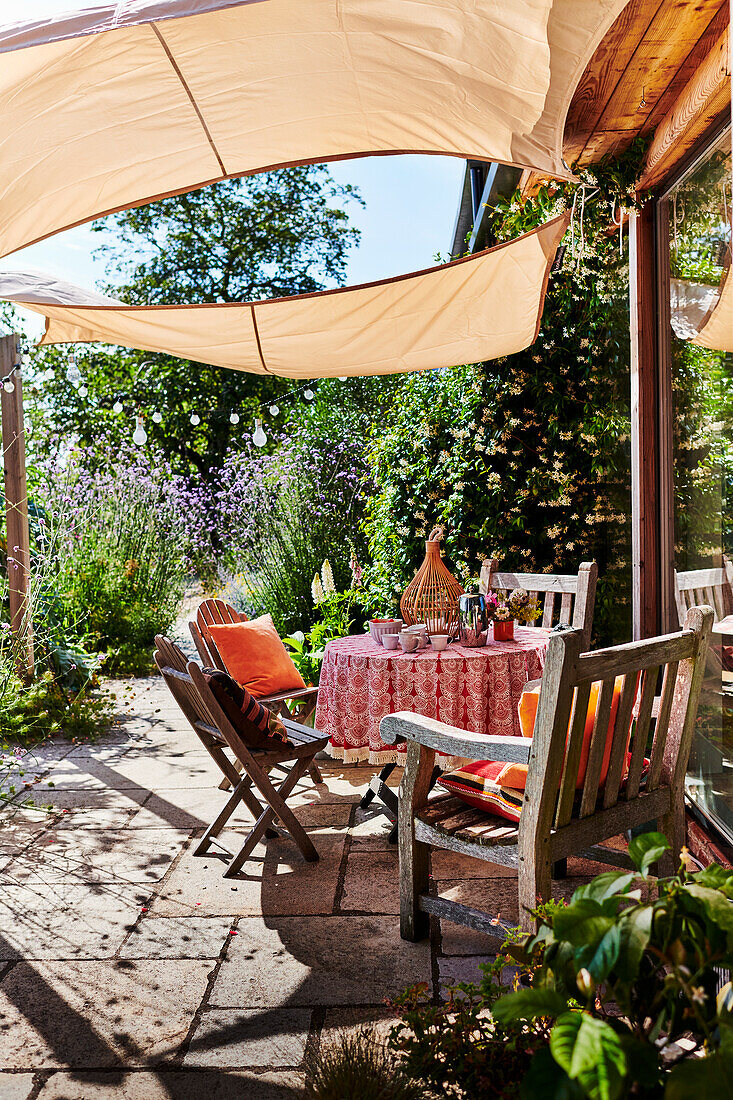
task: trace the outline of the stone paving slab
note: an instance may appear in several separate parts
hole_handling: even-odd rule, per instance
[[[430,942],[411,944],[400,940],[397,922],[392,917],[311,917],[306,923],[296,917],[244,918],[238,924],[238,935],[231,945],[211,991],[210,1004],[223,1007],[274,1007],[278,1005],[319,1005],[380,1004],[414,982],[431,981]]]
[[[292,1072],[266,1072],[259,1074],[253,1072],[211,1071],[161,1071],[156,1073],[145,1071],[122,1073],[54,1073],[39,1093],[39,1100],[303,1100],[303,1075]]]
[[[1,1100],[28,1100],[34,1089],[34,1074],[30,1073],[19,1073],[15,1074],[7,1072],[0,1073],[0,1096]]]
[[[161,916],[210,915],[222,914],[234,916],[331,914],[338,886],[341,859],[340,851],[330,858],[327,850],[318,862],[308,863],[300,855],[287,851],[281,860],[273,849],[282,842],[273,841],[264,860],[250,860],[236,878],[226,880],[223,876],[228,860],[212,849],[212,855],[195,856],[191,847],[186,851],[155,897],[150,910]],[[238,836],[234,845],[226,833],[223,839],[229,842],[233,852],[244,842],[244,835]]]
[[[77,962],[18,963],[0,984],[0,1026],[4,1028],[3,1056],[4,1067],[21,1069],[61,1067],[100,1068],[118,1065],[148,1065],[174,1057],[187,1035],[207,987],[212,965],[207,961],[147,960],[143,962],[85,961]]]
[[[154,917],[149,911],[141,913],[118,952],[118,958],[125,959],[217,959],[230,938],[232,927],[232,919],[220,916],[212,917],[195,916],[177,917]]]
[[[32,844],[7,864],[0,873],[0,884],[19,885],[29,883],[152,883],[161,880],[189,837],[188,833],[180,829],[102,830],[91,828],[81,830],[49,829],[36,844]]]
[[[208,1068],[238,1068],[245,1065],[252,1069],[268,1068],[275,1069],[300,1067],[304,1059],[312,1012],[311,1008],[282,1008],[273,1010],[212,1009],[203,1014],[184,1059],[184,1065]]]
[[[37,884],[22,886],[5,886],[0,893],[0,961],[20,959],[46,959],[110,958],[119,949],[139,915],[141,906],[145,904],[150,890],[146,887],[126,886],[80,885],[64,883]]]

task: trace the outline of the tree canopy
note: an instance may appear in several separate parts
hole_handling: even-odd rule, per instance
[[[273,297],[315,291],[344,283],[349,249],[358,243],[360,231],[351,225],[347,206],[363,202],[355,187],[337,185],[324,165],[312,165],[227,181],[108,217],[92,227],[104,238],[99,251],[107,259],[107,291],[132,304],[232,301]],[[42,433],[73,433],[82,445],[92,445],[101,433],[120,439],[131,435],[135,415],[142,415],[146,432],[178,470],[210,479],[235,438],[250,430],[259,406],[274,399],[293,386],[289,381],[240,373],[168,356],[92,345],[75,351],[84,382],[75,386],[65,377],[73,348],[48,348],[43,366],[53,368],[42,385],[45,398],[36,426]],[[239,414],[239,424],[230,422],[232,412]],[[153,413],[160,413],[160,424],[152,419]]]

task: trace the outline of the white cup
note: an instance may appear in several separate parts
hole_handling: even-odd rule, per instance
[[[433,650],[438,651],[442,651],[446,649],[449,641],[449,635],[443,635],[433,634],[431,637],[431,642]]]
[[[420,642],[420,634],[408,630],[400,632],[399,637],[400,645],[405,653],[413,653],[418,649]]]

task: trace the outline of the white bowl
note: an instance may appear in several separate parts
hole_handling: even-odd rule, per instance
[[[433,650],[438,651],[442,651],[446,649],[449,641],[449,635],[441,635],[433,634],[431,637],[431,642]]]
[[[385,634],[398,634],[403,628],[403,620],[399,619],[385,620],[369,621],[369,627],[370,635],[377,644],[382,644],[382,636]]]

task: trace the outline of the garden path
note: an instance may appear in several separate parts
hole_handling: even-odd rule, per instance
[[[236,881],[224,880],[218,856],[193,857],[193,843],[223,798],[213,767],[158,677],[115,683],[118,712],[113,731],[97,746],[54,743],[37,754],[33,799],[53,806],[53,813],[11,806],[0,819],[0,1100],[185,1100],[196,1097],[280,1100],[301,1096],[307,1053],[341,1029],[372,1020],[385,1027],[393,1016],[384,1000],[416,980],[438,993],[441,982],[478,977],[478,964],[498,948],[496,941],[450,924],[434,928],[429,942],[413,945],[398,938],[397,852],[386,841],[386,819],[357,805],[374,769],[323,761],[323,785],[301,784],[291,802],[322,855],[318,864],[305,864],[295,846],[283,838],[261,845]],[[507,870],[443,852],[435,854],[432,870],[439,889],[468,903],[516,916],[516,883]],[[561,887],[564,895],[599,867],[577,862]]]

